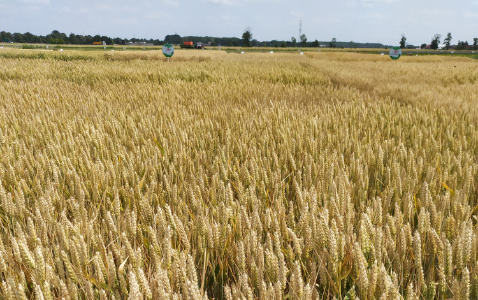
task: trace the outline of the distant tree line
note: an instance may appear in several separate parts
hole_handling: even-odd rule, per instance
[[[126,45],[132,42],[142,42],[151,43],[155,45],[161,45],[165,43],[176,44],[181,44],[185,41],[192,41],[195,43],[200,42],[206,45],[217,46],[246,47],[317,47],[321,46],[326,47],[353,48],[381,48],[385,45],[377,43],[337,42],[335,38],[330,41],[309,41],[304,33],[302,34],[298,42],[293,36],[289,41],[280,40],[260,41],[252,38],[251,30],[248,27],[241,38],[233,37],[188,36],[181,37],[179,34],[167,35],[164,40],[154,39],[135,38],[127,39],[118,37],[114,38],[98,35],[79,35],[72,33],[68,35],[57,30],[53,30],[50,34],[44,35],[35,35],[29,32],[23,33],[12,33],[4,31],[0,31],[0,42],[27,43],[62,44],[85,45],[90,45],[96,42],[104,42],[108,45],[117,44],[122,45]]]
[[[469,44],[468,41],[458,41],[457,45],[451,46],[451,40],[453,39],[452,34],[448,31],[446,38],[443,39],[443,44],[441,44],[441,34],[435,34],[432,38],[430,44],[423,43],[419,48],[426,49],[431,49],[435,50],[440,49],[450,50],[448,49],[463,50],[478,50],[478,38],[473,38],[473,44]],[[403,41],[407,39],[402,35],[401,46]]]
[[[122,45],[126,45],[130,43],[142,42],[149,43],[156,45],[161,45],[165,43],[176,44],[181,44],[185,41],[200,42],[206,45],[215,46],[254,47],[312,47],[349,48],[385,48],[390,47],[379,43],[360,43],[352,41],[348,42],[338,42],[335,37],[330,41],[319,41],[316,39],[312,41],[308,40],[306,35],[302,34],[298,41],[294,36],[289,40],[282,40],[260,41],[254,39],[250,28],[246,28],[241,38],[233,37],[188,36],[181,37],[179,34],[167,35],[164,40],[154,39],[134,38],[128,39],[116,37],[112,38],[107,36],[95,35],[79,35],[72,33],[68,35],[57,30],[53,30],[51,33],[44,36],[40,35],[35,35],[29,32],[23,33],[14,33],[3,31],[0,32],[0,42],[29,43],[66,44],[90,45],[96,42],[104,42],[108,45],[117,44]],[[472,45],[465,41],[458,41],[457,45],[451,46],[452,35],[449,32],[444,40],[444,49],[469,50],[478,50],[478,38],[474,38]],[[441,41],[441,34],[435,34],[429,44],[422,44],[420,48],[438,49]],[[416,48],[416,46],[406,43],[406,37],[402,34],[400,42],[400,48]]]
[[[191,41],[195,44],[200,42],[206,45],[210,44],[212,46],[243,46],[243,40],[235,37],[220,37],[198,36],[186,36],[182,37],[176,34],[174,35],[167,35],[164,41],[165,43],[176,44],[180,44],[186,41]],[[256,42],[258,41],[252,40]]]
[[[140,39],[136,38],[128,39],[118,38],[120,37],[112,38],[107,36],[95,35],[94,36],[88,35],[79,35],[72,33],[68,35],[57,30],[53,30],[50,34],[44,36],[40,35],[35,35],[29,32],[23,33],[12,33],[4,31],[0,31],[0,42],[27,43],[37,43],[60,44],[93,44],[93,42],[104,42],[108,45],[117,44],[127,44],[130,42],[141,42],[152,43],[156,45],[164,44],[162,43],[164,42],[157,39]]]

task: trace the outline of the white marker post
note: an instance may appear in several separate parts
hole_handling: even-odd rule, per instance
[[[174,54],[174,47],[170,44],[165,44],[162,49],[163,54],[167,57],[169,63],[169,58],[173,56]]]

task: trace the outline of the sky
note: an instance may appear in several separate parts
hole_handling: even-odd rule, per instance
[[[0,0],[0,31],[17,32],[23,33],[28,32],[38,35],[45,35],[55,30],[69,34],[97,35],[125,38],[150,38],[163,40],[167,34],[177,34],[186,36],[241,37],[245,29],[250,28],[254,39],[261,41],[299,39],[299,25],[302,20],[302,33],[306,35],[308,40],[330,41],[334,36],[338,41],[371,42],[378,42],[389,45],[398,45],[402,34],[407,38],[407,43],[418,45],[429,43],[435,34],[441,34],[443,39],[450,31],[453,37],[452,44],[466,40],[472,43],[474,37],[478,37],[478,0],[294,0],[117,0]]]

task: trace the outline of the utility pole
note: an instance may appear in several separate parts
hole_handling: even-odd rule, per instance
[[[300,20],[299,29],[299,36],[298,40],[299,42],[302,35],[302,20]]]

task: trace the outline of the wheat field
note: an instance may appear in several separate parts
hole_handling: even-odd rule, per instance
[[[168,64],[160,51],[117,52],[45,51],[0,49],[0,299],[431,299],[476,299],[478,295],[478,83],[478,61],[466,58],[437,56],[402,57],[398,62],[376,54],[308,52],[303,55],[287,53],[226,54],[220,51],[177,51]]]

